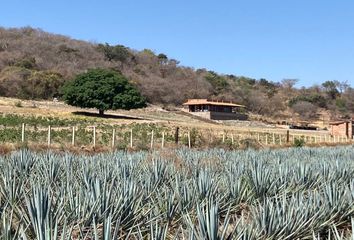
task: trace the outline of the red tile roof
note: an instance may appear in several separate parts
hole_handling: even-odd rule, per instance
[[[239,107],[245,107],[244,105],[236,104],[231,102],[215,101],[211,101],[207,99],[187,99],[189,100],[182,105],[211,105],[222,106]]]

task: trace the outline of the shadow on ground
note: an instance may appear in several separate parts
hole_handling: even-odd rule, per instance
[[[108,114],[100,115],[97,113],[88,112],[82,111],[76,111],[71,113],[75,114],[73,115],[85,116],[92,117],[96,117],[110,119],[120,119],[137,120],[149,120],[147,119],[142,118],[138,117],[135,117],[123,115],[118,115]]]

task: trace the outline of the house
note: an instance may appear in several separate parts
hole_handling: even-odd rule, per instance
[[[245,106],[237,104],[231,102],[215,101],[211,101],[207,99],[188,99],[183,105],[188,107],[188,110],[191,114],[208,119],[215,120],[245,120],[249,117],[244,113]]]
[[[351,139],[353,138],[353,119],[349,119],[351,120],[344,120],[334,121],[330,123],[330,134],[333,136],[345,136]]]

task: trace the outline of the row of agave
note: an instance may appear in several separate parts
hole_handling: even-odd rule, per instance
[[[244,151],[206,150],[202,151],[183,149],[166,152],[114,152],[91,156],[49,152],[35,153],[25,149],[0,158],[0,239],[37,239],[41,240],[68,239],[200,239],[216,240],[231,239],[328,239],[339,240],[352,239],[354,210],[354,148],[350,146],[333,148],[301,148],[281,150]]]

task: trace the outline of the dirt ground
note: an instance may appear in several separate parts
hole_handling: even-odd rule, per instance
[[[275,132],[284,133],[287,129],[287,127],[283,125],[279,125],[263,123],[259,121],[217,121],[203,120],[202,118],[196,117],[185,112],[182,108],[178,108],[168,111],[158,106],[151,105],[144,109],[139,109],[127,111],[123,110],[107,111],[105,119],[94,115],[98,112],[94,109],[83,109],[70,106],[62,102],[54,101],[28,101],[11,98],[0,97],[0,114],[14,114],[30,116],[40,116],[66,118],[93,118],[95,121],[115,125],[138,123],[160,123],[167,126],[177,126],[218,131],[226,131],[230,130],[235,131]],[[304,133],[315,134],[328,134],[328,131],[311,131],[291,130],[291,132],[300,134]]]

